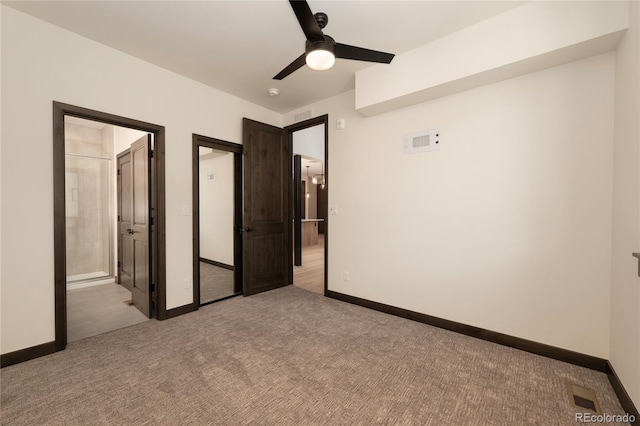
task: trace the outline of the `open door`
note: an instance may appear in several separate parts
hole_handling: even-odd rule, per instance
[[[132,181],[131,158],[130,150],[128,149],[117,156],[117,190],[118,244],[117,242],[118,251],[117,274],[119,284],[131,292],[133,279],[133,239],[131,233],[129,232],[132,228],[132,190],[131,185]]]
[[[151,296],[150,285],[150,254],[149,250],[150,244],[150,197],[149,186],[150,166],[151,134],[139,139],[132,144],[130,154],[132,184],[131,188],[131,227],[127,232],[132,236],[133,240],[131,259],[133,263],[132,268],[132,302],[145,316],[150,317]]]
[[[243,234],[243,295],[246,296],[289,285],[292,281],[290,274],[292,267],[290,235],[292,224],[290,214],[291,156],[288,138],[285,138],[285,132],[279,128],[244,118],[243,123],[244,187],[244,206],[243,225],[240,230]]]

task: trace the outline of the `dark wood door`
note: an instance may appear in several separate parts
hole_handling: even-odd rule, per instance
[[[132,176],[130,151],[128,150],[117,156],[117,192],[118,239],[117,243],[118,251],[118,282],[130,291],[132,290],[133,274],[133,238],[131,233],[128,231],[132,229]]]
[[[292,224],[290,215],[291,199],[290,185],[292,169],[289,142],[282,129],[244,118],[243,123],[244,186],[243,245],[243,294],[246,296],[288,285],[293,281],[290,275],[292,268],[291,228]]]
[[[150,255],[149,251],[150,229],[150,196],[149,187],[151,134],[142,137],[131,145],[131,155],[132,195],[131,200],[132,212],[131,233],[133,241],[132,256],[133,263],[132,296],[133,304],[144,314],[148,317],[150,316],[151,297],[150,284]]]

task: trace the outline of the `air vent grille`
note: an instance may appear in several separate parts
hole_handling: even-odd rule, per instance
[[[312,118],[313,114],[313,110],[309,108],[309,110],[302,111],[295,114],[294,115],[294,121],[295,123],[303,121]]]
[[[412,144],[413,148],[417,148],[426,147],[430,145],[430,135],[426,134],[428,135],[417,136],[412,139]]]
[[[431,151],[436,151],[440,150],[440,134],[438,129],[433,129],[412,133],[404,135],[404,154],[413,154]]]
[[[596,407],[594,401],[575,395],[573,395],[574,403],[574,405],[588,409],[592,411],[596,412]]]
[[[594,390],[566,381],[567,392],[569,397],[570,404],[580,410],[587,410],[598,414],[602,413]]]

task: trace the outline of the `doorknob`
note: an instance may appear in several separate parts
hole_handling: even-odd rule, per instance
[[[245,233],[251,232],[251,228],[250,227],[244,228],[240,227],[242,228],[239,228],[239,230],[242,234],[242,232],[247,232]]]
[[[130,227],[128,230],[127,228],[127,232],[129,235],[133,235],[134,233],[134,232]]]

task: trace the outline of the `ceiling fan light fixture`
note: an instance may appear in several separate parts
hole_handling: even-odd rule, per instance
[[[323,42],[307,43],[305,62],[311,69],[318,70],[326,70],[331,68],[335,63],[335,55],[333,51],[333,46],[329,43],[322,41]]]
[[[288,0],[291,6],[306,39],[305,52],[298,57],[275,76],[274,80],[281,80],[305,65],[314,70],[327,70],[333,66],[337,58],[368,62],[389,64],[394,59],[394,54],[338,43],[331,37],[323,33],[323,29],[328,25],[328,15],[321,12],[313,14],[306,0]]]

